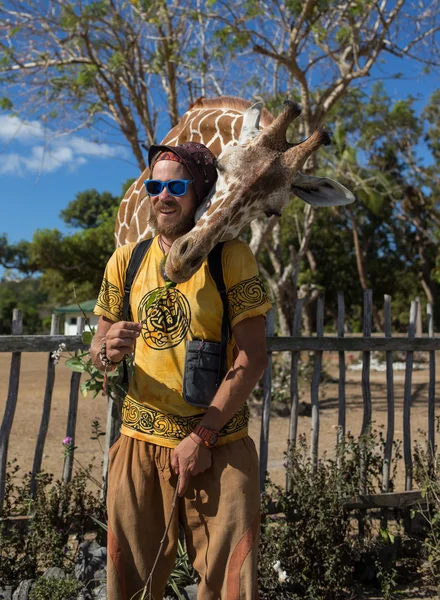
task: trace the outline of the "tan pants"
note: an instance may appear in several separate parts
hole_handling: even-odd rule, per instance
[[[191,478],[185,497],[179,498],[168,535],[161,556],[154,572],[152,592],[154,600],[162,600],[166,583],[173,568],[177,550],[179,521],[184,528],[189,556],[199,576],[198,600],[256,600],[258,596],[256,578],[260,512],[259,499],[258,458],[252,438],[246,437],[214,449],[212,466],[205,472]],[[108,600],[129,600],[133,597],[141,599],[140,593],[149,575],[169,518],[177,478],[172,471],[170,463],[172,450],[122,435],[110,451],[109,464],[109,481],[107,501],[108,513]]]

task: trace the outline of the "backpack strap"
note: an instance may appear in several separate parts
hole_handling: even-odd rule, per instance
[[[150,247],[154,239],[148,239],[143,241],[142,241],[136,245],[132,253],[129,264],[126,271],[126,277],[124,287],[124,293],[122,315],[122,321],[126,321],[129,315],[130,309],[129,303],[132,284],[142,261],[146,253]]]
[[[132,285],[141,263],[146,253],[150,247],[154,239],[148,239],[143,241],[142,241],[136,245],[132,253],[129,264],[126,271],[126,275],[124,287],[124,293],[122,315],[122,321],[126,321],[128,319],[130,310],[130,294]],[[128,370],[125,357],[123,358],[123,372],[122,383],[124,386],[128,385],[129,380],[128,375]]]
[[[217,386],[219,386],[225,374],[226,357],[227,349],[227,345],[230,333],[230,328],[228,314],[228,304],[227,293],[223,275],[222,260],[222,253],[224,242],[219,242],[208,255],[208,264],[210,273],[215,283],[223,304],[223,313],[221,329],[220,361],[217,382]]]

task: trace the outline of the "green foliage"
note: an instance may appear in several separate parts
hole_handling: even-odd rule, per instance
[[[416,443],[414,455],[414,480],[421,491],[424,499],[423,506],[419,506],[418,510],[414,511],[413,516],[418,516],[425,528],[425,536],[423,546],[423,563],[421,567],[421,571],[427,583],[435,586],[440,592],[440,464],[437,446],[432,452],[425,433],[425,443]],[[440,417],[436,419],[436,434],[440,434]]]
[[[94,528],[93,518],[105,520],[105,506],[99,497],[99,492],[90,492],[88,483],[91,477],[91,467],[77,469],[74,473],[71,482],[53,481],[53,476],[41,472],[37,477],[37,493],[35,499],[30,496],[30,474],[25,474],[19,481],[17,475],[20,469],[16,466],[9,465],[6,481],[5,500],[0,528],[0,580],[5,585],[13,585],[24,579],[34,578],[43,573],[48,567],[57,566],[69,573],[73,568],[73,555],[68,543],[70,535],[77,534],[82,537],[85,532]],[[30,516],[29,522],[25,529],[18,522],[7,519],[14,515]],[[100,541],[104,542],[103,534]]]
[[[108,220],[114,218],[115,211],[119,206],[120,198],[113,195],[108,192],[99,192],[95,189],[90,189],[76,194],[75,199],[68,204],[67,207],[60,212],[60,216],[66,224],[72,227],[84,229],[96,228],[102,226]]]
[[[76,600],[78,593],[82,586],[82,585],[78,580],[71,578],[62,579],[47,577],[42,577],[36,581],[30,593],[29,598],[31,600]]]
[[[303,436],[299,436],[299,443],[286,457],[286,471],[292,479],[292,491],[287,493],[284,489],[269,482],[262,497],[263,517],[259,562],[259,575],[262,600],[309,598],[313,600],[335,600],[347,597],[348,590],[353,583],[357,569],[367,548],[377,548],[390,543],[390,536],[385,540],[383,531],[377,540],[372,530],[367,530],[367,536],[362,542],[351,535],[350,515],[343,507],[343,500],[357,495],[360,483],[359,455],[365,456],[367,468],[367,486],[369,493],[379,490],[381,484],[383,457],[383,440],[381,434],[375,431],[357,440],[350,435],[337,449],[337,460],[325,457],[314,466],[310,458],[310,451]],[[388,575],[392,575],[392,565],[380,563],[376,568],[376,574],[383,579],[383,589],[391,590],[391,581]],[[394,455],[392,472],[395,477],[396,461],[400,456],[397,450]],[[269,514],[275,507],[278,515],[272,518]],[[377,556],[377,549],[372,553]]]
[[[6,281],[4,280],[0,282],[0,334],[6,335],[11,333],[12,315],[14,307],[22,310],[23,324],[23,333],[28,334],[42,333],[43,328],[42,307],[48,304],[48,296],[41,288],[39,279],[26,279],[19,281]]]

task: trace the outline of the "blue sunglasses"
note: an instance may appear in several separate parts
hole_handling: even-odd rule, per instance
[[[172,196],[178,197],[182,196],[186,194],[188,189],[188,185],[195,180],[185,180],[177,179],[175,180],[164,181],[158,180],[145,180],[144,183],[146,187],[147,193],[151,196],[156,196],[160,194],[165,187]]]

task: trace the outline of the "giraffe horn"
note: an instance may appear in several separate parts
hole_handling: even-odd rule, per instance
[[[263,102],[257,102],[249,108],[243,113],[243,120],[242,127],[238,143],[242,145],[248,142],[253,138],[259,133],[259,125],[261,113],[263,106]]]
[[[329,145],[331,142],[329,134],[321,128],[318,128],[304,141],[291,147],[283,153],[282,158],[283,162],[288,168],[301,169],[309,157],[322,145]]]
[[[276,142],[281,140],[285,142],[287,130],[292,121],[300,115],[302,109],[301,109],[300,105],[293,101],[287,100],[284,103],[284,109],[269,127],[265,128],[263,134],[266,141],[272,141]]]

